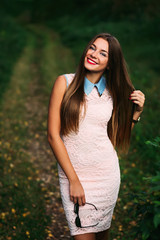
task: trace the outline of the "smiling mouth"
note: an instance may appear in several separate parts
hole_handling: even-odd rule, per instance
[[[91,59],[89,58],[87,58],[87,62],[93,65],[96,65],[97,63]]]

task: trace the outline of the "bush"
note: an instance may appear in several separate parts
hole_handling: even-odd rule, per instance
[[[0,24],[0,44],[1,48],[0,55],[0,100],[1,102],[2,95],[4,92],[10,80],[10,79],[12,72],[13,67],[16,61],[25,45],[26,39],[26,34],[25,30],[21,27],[11,18],[6,15],[7,14],[1,13]]]
[[[133,228],[134,234],[135,232],[135,237],[138,237],[138,239],[147,240],[158,240],[160,232],[159,233],[160,225],[160,169],[159,171],[160,162],[157,162],[157,170],[154,176],[148,177],[143,179],[148,182],[148,191],[144,192],[142,192],[139,194],[131,194],[132,201],[134,202],[134,208],[133,208],[129,210],[133,212],[134,215],[137,220],[137,225]],[[153,148],[157,155],[160,149],[160,137],[156,137],[154,141],[146,141],[146,144],[148,144]]]

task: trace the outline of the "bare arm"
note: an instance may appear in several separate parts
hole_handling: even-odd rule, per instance
[[[61,104],[66,88],[66,81],[64,76],[59,76],[56,80],[52,90],[49,106],[48,113],[48,140],[54,154],[58,162],[62,168],[66,175],[69,181],[70,185],[70,199],[76,203],[78,201],[80,205],[85,204],[85,197],[83,188],[80,182],[71,162],[64,144],[60,136],[61,123],[60,116],[60,110]]]
[[[139,111],[135,111],[133,115],[133,119],[136,120],[138,119],[142,112],[143,111],[139,112],[141,111],[137,112]],[[135,124],[136,123],[132,122],[132,130],[133,128]]]

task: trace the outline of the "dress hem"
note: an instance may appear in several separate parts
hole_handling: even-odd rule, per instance
[[[86,228],[86,230],[83,234],[83,232],[79,233],[75,232],[77,233],[72,233],[71,236],[73,237],[74,236],[81,235],[89,233],[99,233],[104,231],[110,229],[111,225],[111,224],[107,227],[105,227],[100,230],[101,231],[94,230],[90,230]],[[79,229],[83,229],[85,228],[81,228]]]

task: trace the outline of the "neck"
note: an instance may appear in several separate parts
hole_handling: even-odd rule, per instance
[[[87,79],[94,84],[98,82],[100,79],[103,73],[101,72],[97,73],[99,72],[94,73],[96,72],[87,72],[86,75]]]

